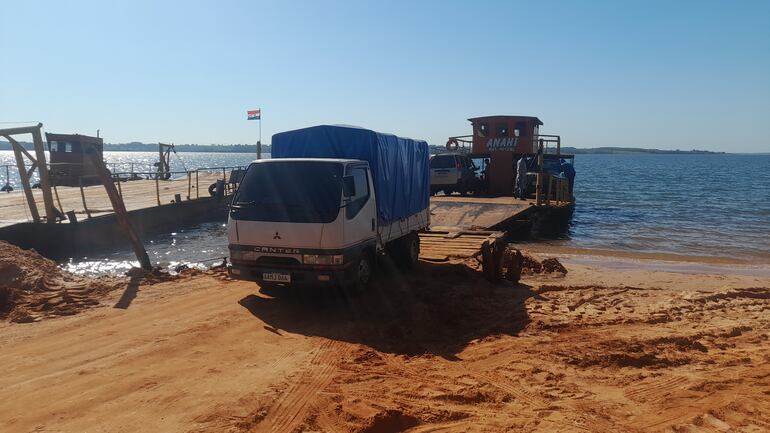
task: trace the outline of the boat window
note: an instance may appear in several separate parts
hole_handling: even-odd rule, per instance
[[[368,201],[370,195],[367,170],[365,167],[355,167],[348,169],[348,174],[354,177],[353,178],[355,189],[355,195],[351,197],[346,209],[346,217],[350,219],[354,218]]]
[[[480,170],[484,170],[489,163],[486,158],[473,158],[473,165],[479,169]]]
[[[486,123],[480,123],[478,127],[478,136],[481,137],[486,137],[488,134],[488,124]]]
[[[524,122],[517,122],[515,127],[515,131],[519,131],[514,133],[515,136],[521,137],[525,137],[527,136],[526,131],[526,123]]]
[[[73,142],[57,141],[51,141],[51,152],[68,153],[73,153]]]
[[[497,125],[497,137],[508,137],[508,125],[504,123],[501,123]]]
[[[231,214],[233,219],[259,221],[307,223],[330,223],[337,218],[341,202],[342,182],[342,165],[335,162],[304,161],[300,162],[281,162],[254,163],[248,168],[243,180],[232,201],[233,207]]]

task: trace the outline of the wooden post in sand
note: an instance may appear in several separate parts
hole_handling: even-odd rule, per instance
[[[505,246],[500,242],[499,243],[496,239],[484,241],[480,248],[482,259],[482,273],[487,280],[495,284],[500,282],[502,278],[502,263],[505,250]]]
[[[125,206],[102,159],[101,156],[92,145],[88,144],[85,150],[89,156],[105,189],[110,200],[118,223],[126,234],[130,242],[141,267],[146,270],[152,270],[152,265],[145,249],[142,243],[139,239],[128,217]]]

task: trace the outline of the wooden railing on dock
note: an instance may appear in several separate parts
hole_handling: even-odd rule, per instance
[[[162,206],[161,193],[161,187],[169,182],[186,182],[186,201],[200,198],[200,187],[202,178],[206,185],[213,185],[220,180],[224,181],[224,195],[233,194],[240,181],[240,177],[237,173],[241,172],[246,168],[242,166],[226,166],[224,167],[209,167],[183,171],[170,171],[166,173],[172,177],[166,180],[161,180],[157,172],[123,172],[111,173],[113,181],[117,186],[120,197],[124,199],[122,183],[130,185],[136,182],[153,181],[155,193],[155,201],[157,206]],[[92,213],[104,212],[104,210],[89,209],[87,202],[84,188],[89,187],[81,183],[79,188],[83,206],[85,212],[90,219]],[[181,199],[182,195],[175,188],[172,203]],[[213,182],[210,176],[201,176],[201,173],[217,173],[217,177]],[[195,192],[195,197],[191,197],[193,188]],[[220,170],[222,175],[222,179],[218,178]],[[137,179],[137,177],[144,177],[144,179]],[[205,193],[209,192],[208,186]],[[228,170],[231,175],[228,177]]]
[[[220,180],[224,180],[224,195],[233,194],[240,181],[244,166],[224,166],[222,167],[204,167],[191,170],[170,172],[171,178],[167,180],[158,179],[156,171],[134,171],[110,173],[119,195],[124,202],[128,211],[201,198],[209,196],[209,186]],[[96,179],[81,178],[80,184],[74,187],[58,186],[53,181],[50,189],[54,204],[55,221],[62,221],[68,213],[74,216],[80,213],[88,218],[112,212],[112,205],[107,196],[101,182]],[[27,196],[17,192],[0,194],[0,227],[27,221],[39,221],[40,217],[33,214],[31,220],[28,207],[39,211],[39,215],[47,215],[45,211],[38,206],[43,192],[40,188],[24,189],[32,198],[33,206],[29,206]]]

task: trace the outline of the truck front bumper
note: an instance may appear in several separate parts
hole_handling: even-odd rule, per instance
[[[233,263],[229,271],[231,277],[237,279],[252,281],[262,284],[272,285],[303,286],[337,286],[344,285],[354,279],[354,268],[348,264],[344,266],[331,268],[303,266],[293,267],[277,267],[256,265],[237,263]],[[271,276],[277,275],[284,276],[288,275],[290,281],[265,280]]]

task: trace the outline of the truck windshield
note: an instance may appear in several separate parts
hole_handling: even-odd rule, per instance
[[[233,198],[231,216],[235,219],[241,220],[308,223],[328,223],[334,221],[339,213],[342,185],[342,165],[334,162],[300,161],[255,163],[249,167],[237,192]]]

